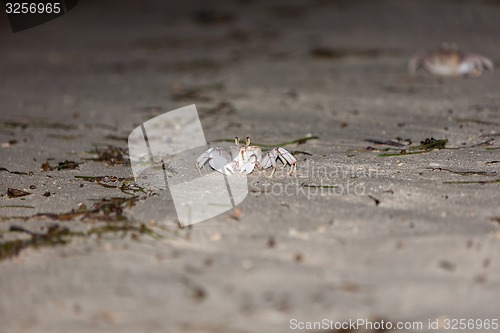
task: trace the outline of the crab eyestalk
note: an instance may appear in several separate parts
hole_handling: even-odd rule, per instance
[[[458,51],[459,49],[457,44],[452,42],[443,42],[441,45],[442,50],[447,51]]]
[[[247,136],[246,139],[246,145],[247,147],[250,146],[251,141],[249,136]]]
[[[235,137],[235,143],[238,147],[239,145],[239,137]]]

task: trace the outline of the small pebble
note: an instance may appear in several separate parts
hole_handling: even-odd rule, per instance
[[[276,246],[276,242],[275,238],[271,236],[272,237],[269,237],[267,244],[268,248],[274,248]]]
[[[210,238],[211,238],[212,241],[217,241],[221,240],[222,236],[220,232],[216,232],[212,234]]]
[[[253,262],[250,260],[247,259],[242,261],[242,267],[244,270],[248,270],[252,269],[253,265]]]
[[[302,262],[304,259],[303,255],[300,253],[296,253],[294,256],[294,261],[297,262]]]

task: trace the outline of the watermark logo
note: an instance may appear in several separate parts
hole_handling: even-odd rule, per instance
[[[171,194],[180,225],[185,226],[203,221],[216,216],[232,209],[244,200],[248,194],[247,178],[245,174],[236,173],[230,176],[211,170],[205,170],[201,174],[195,167],[196,160],[208,147],[195,105],[190,105],[158,116],[146,122],[132,131],[128,138],[129,153],[134,177],[137,183],[152,188],[164,189],[168,188]]]
[[[375,179],[379,177],[379,170],[374,168],[344,164],[339,164],[334,161],[329,162],[315,163],[310,158],[300,163],[299,171],[289,176],[284,168],[278,168],[275,174],[276,178],[285,180],[281,182],[275,181],[263,181],[257,178],[249,178],[250,195],[255,196],[301,197],[307,200],[314,200],[322,197],[351,195],[356,196],[364,196],[369,195],[371,180]],[[391,190],[388,186],[387,190]]]
[[[8,17],[10,22],[11,28],[14,33],[34,27],[45,23],[65,14],[66,13],[78,4],[79,0],[36,0],[26,1],[4,0],[4,10]]]

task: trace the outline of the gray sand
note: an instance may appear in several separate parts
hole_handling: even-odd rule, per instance
[[[139,124],[164,112],[196,102],[207,140],[250,135],[256,142],[275,143],[293,140],[311,134],[320,138],[285,148],[299,152],[297,173],[289,178],[280,169],[273,180],[258,172],[249,176],[251,193],[239,207],[239,220],[227,213],[187,228],[180,228],[169,193],[154,196],[142,194],[133,207],[125,208],[123,214],[135,227],[143,223],[163,237],[159,240],[137,231],[73,237],[68,245],[26,249],[0,262],[0,332],[289,332],[291,318],[300,321],[356,319],[421,322],[426,332],[429,319],[444,324],[446,319],[500,319],[500,254],[499,163],[498,143],[500,96],[500,75],[489,72],[479,78],[437,78],[423,72],[416,76],[407,75],[406,62],[417,49],[438,46],[443,41],[456,41],[464,51],[481,53],[496,62],[499,58],[500,7],[496,1],[342,1],[288,2],[218,1],[218,8],[234,15],[213,24],[198,24],[191,13],[203,6],[188,2],[166,5],[157,2],[83,1],[70,13],[33,29],[12,35],[6,21],[1,24],[1,90],[0,167],[33,175],[0,172],[0,243],[30,237],[23,232],[7,232],[12,225],[43,233],[53,222],[72,231],[87,231],[110,222],[76,217],[63,222],[40,216],[22,220],[13,216],[30,216],[40,213],[64,213],[104,198],[129,196],[115,188],[107,188],[74,176],[132,177],[130,166],[86,160],[95,143],[126,147],[126,143],[108,136],[126,136]],[[446,148],[419,154],[379,157],[390,146],[371,143],[364,140],[390,140],[410,138],[414,147],[427,138],[447,139]],[[211,100],[172,98],[173,85],[204,86],[222,82],[223,88],[200,92]],[[40,171],[46,159],[54,166],[65,160],[84,162],[75,170]],[[334,51],[333,56],[320,58],[310,54],[310,50],[321,46]],[[22,198],[7,198],[8,187],[33,193]],[[222,101],[234,105],[234,112],[210,111]],[[335,189],[308,188],[300,185],[337,185]],[[9,122],[25,123],[27,127],[9,126]],[[60,129],[55,123],[74,126]]]

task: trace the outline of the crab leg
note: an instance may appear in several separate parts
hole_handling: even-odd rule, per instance
[[[273,176],[276,169],[276,159],[280,159],[283,164],[285,165],[289,164],[291,167],[288,173],[289,175],[293,173],[296,169],[296,165],[297,161],[295,157],[285,149],[281,147],[277,147],[279,148],[274,148],[269,151],[260,162],[260,168],[265,169],[271,167],[273,168],[270,178]]]
[[[195,165],[197,169],[200,173],[201,175],[201,171],[200,171],[203,166],[204,169],[204,165],[211,159],[211,153],[216,149],[212,147],[208,149],[201,155],[196,159]]]
[[[492,71],[494,70],[494,66],[493,62],[489,59],[485,57],[478,54],[472,54],[467,57],[475,60],[474,61],[477,67],[486,68],[484,69]]]
[[[408,66],[410,74],[415,74],[418,70],[424,66],[425,60],[428,55],[429,55],[427,51],[423,50],[419,50],[410,60]]]
[[[284,160],[292,167],[296,166],[297,161],[295,157],[285,149],[281,147],[276,148],[276,149],[278,152],[280,158],[284,164],[286,164]]]
[[[478,77],[481,76],[484,70],[485,66],[479,57],[481,56],[474,55],[470,55],[463,60],[460,67],[461,73],[462,74],[466,76],[474,77]]]

